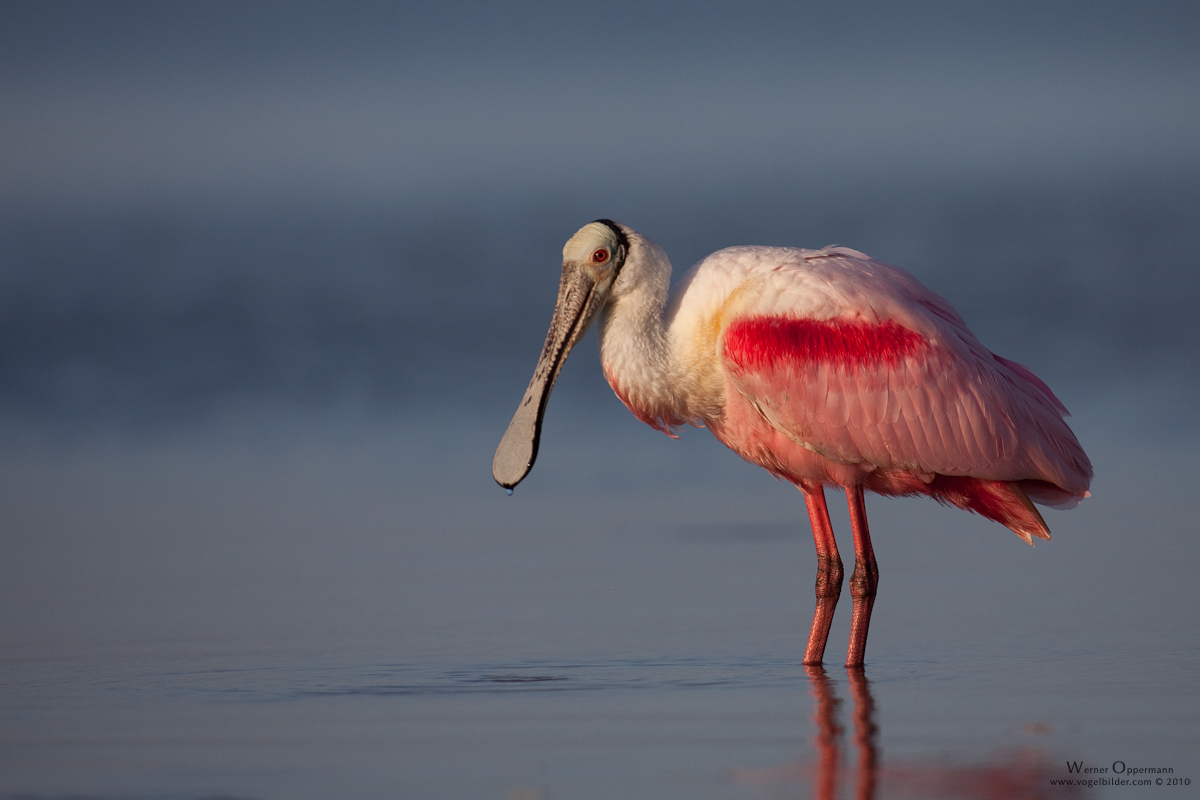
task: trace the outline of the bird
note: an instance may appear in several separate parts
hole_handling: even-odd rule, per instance
[[[816,602],[803,663],[821,664],[845,575],[824,496],[826,487],[846,492],[856,558],[849,584],[853,601],[846,667],[862,668],[879,575],[867,521],[864,491],[884,496],[925,496],[998,522],[1032,545],[1034,538],[1050,539],[1049,527],[1034,504],[1071,509],[1089,495],[1093,466],[1065,419],[1068,410],[1034,372],[985,348],[950,304],[906,271],[841,245],[811,249],[759,246],[730,246],[701,259],[669,293],[672,266],[664,250],[652,240],[609,218],[584,225],[565,243],[557,302],[545,343],[527,389],[496,451],[492,477],[510,492],[530,472],[537,455],[548,397],[569,353],[596,321],[603,373],[618,398],[641,421],[673,437],[685,425],[704,427],[743,459],[796,486],[804,496],[817,554]]]

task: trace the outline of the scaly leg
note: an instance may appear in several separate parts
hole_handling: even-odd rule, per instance
[[[853,603],[850,639],[846,667],[858,667],[863,664],[867,635],[878,582],[878,571],[869,534],[862,485],[846,488],[855,549],[855,567],[849,582]]]
[[[841,591],[844,571],[831,525],[822,484],[806,482],[798,486],[804,494],[814,538],[818,567],[815,589],[816,605],[803,663],[807,665],[821,665],[831,624]]]

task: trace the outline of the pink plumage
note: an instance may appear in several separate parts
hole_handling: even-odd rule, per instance
[[[566,354],[595,316],[601,320],[601,353],[605,376],[618,396],[640,420],[666,432],[685,422],[704,426],[742,457],[793,483],[805,493],[818,555],[817,607],[805,657],[806,663],[820,663],[843,572],[824,499],[823,486],[843,487],[849,498],[857,566],[850,582],[855,601],[848,665],[861,665],[877,576],[863,501],[864,489],[883,495],[925,495],[1002,523],[1026,540],[1049,537],[1049,529],[1031,501],[1068,508],[1087,496],[1093,468],[1065,420],[1066,410],[1045,383],[1024,366],[992,354],[976,338],[950,304],[905,271],[847,248],[734,247],[714,253],[697,264],[680,282],[668,302],[669,260],[655,243],[620,224],[603,219],[582,229],[565,246],[558,310],[531,386],[497,453],[493,471],[501,485],[514,486],[532,466],[545,400]]]
[[[989,353],[945,300],[929,291],[907,272],[843,247],[809,250],[741,247],[720,251],[702,261],[685,280],[675,322],[702,306],[719,306],[720,334],[713,357],[724,379],[721,410],[700,420],[741,456],[797,484],[807,480],[842,486],[861,484],[880,494],[926,494],[1008,525],[1024,538],[1049,536],[1048,529],[1019,493],[1066,508],[1086,497],[1092,466],[1063,418],[1066,410],[1045,384],[1023,366]],[[987,482],[1015,482],[1017,491],[998,491]],[[708,296],[708,303],[689,302],[682,298],[691,293]]]
[[[919,357],[928,349],[929,341],[890,320],[876,324],[844,321],[821,321],[772,316],[743,318],[731,322],[724,331],[723,357],[728,365],[742,371],[811,370],[827,364],[847,368],[895,367],[906,358]]]

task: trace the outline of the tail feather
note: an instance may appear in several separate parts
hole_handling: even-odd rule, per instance
[[[930,485],[934,499],[945,504],[951,504],[1003,524],[1032,546],[1034,537],[1046,540],[1051,538],[1048,526],[1023,489],[1018,483],[965,477],[937,475]]]
[[[951,505],[978,514],[1006,526],[1032,546],[1034,537],[1046,540],[1051,538],[1048,526],[1030,498],[1022,483],[961,476],[933,475],[931,480],[926,481],[912,473],[888,470],[871,473],[866,482],[866,488],[883,495],[926,495],[945,505]]]
[[[1089,491],[1085,491],[1081,494],[1071,493],[1051,483],[1040,480],[1023,480],[1018,483],[1029,498],[1042,505],[1063,510],[1075,508],[1082,500],[1091,496]]]

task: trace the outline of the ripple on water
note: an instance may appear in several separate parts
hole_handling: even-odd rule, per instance
[[[549,692],[608,692],[801,687],[807,678],[800,664],[781,658],[669,658],[578,662],[570,661],[386,664],[271,664],[233,669],[216,665],[205,669],[164,669],[159,665],[111,665],[84,673],[78,669],[56,670],[45,664],[21,682],[25,702],[33,706],[66,698],[63,692],[98,702],[102,696],[113,702],[175,698],[227,702],[265,702],[318,697],[355,696],[404,696]]]

